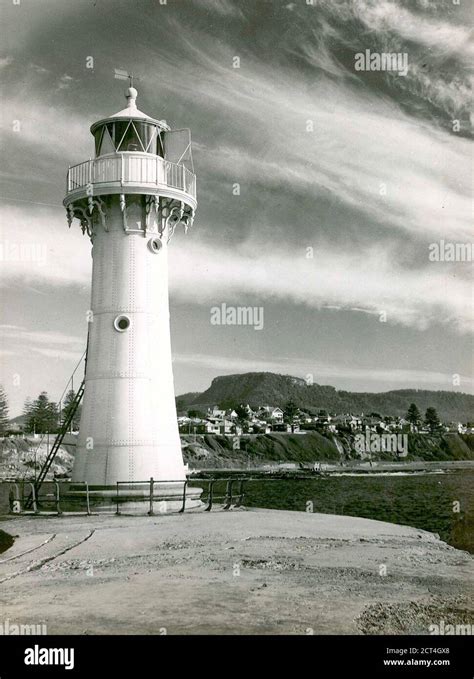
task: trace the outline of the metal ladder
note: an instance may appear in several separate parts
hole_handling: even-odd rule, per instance
[[[69,410],[68,414],[55,438],[53,445],[46,458],[41,468],[38,476],[34,483],[35,495],[37,499],[39,495],[39,490],[46,477],[63,441],[65,436],[68,432],[71,423],[83,396],[85,385],[85,380],[83,379]],[[33,500],[33,492],[25,502],[25,508],[27,509],[31,507]]]

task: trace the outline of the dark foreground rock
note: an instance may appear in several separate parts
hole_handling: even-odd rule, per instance
[[[12,536],[8,534],[1,530],[0,531],[0,554],[10,548],[13,544],[14,540]]]

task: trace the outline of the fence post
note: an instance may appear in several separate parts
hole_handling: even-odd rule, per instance
[[[36,496],[36,492],[35,487],[33,483],[30,483],[32,495],[32,504],[33,510],[35,514],[38,514],[38,508]]]
[[[57,482],[55,482],[56,490],[56,506],[57,514],[59,515],[63,514],[62,513],[60,506],[60,492],[59,483]]]
[[[149,510],[148,514],[149,516],[153,516],[154,515],[153,506],[153,500],[154,484],[154,480],[152,476],[150,479],[150,491],[149,506]]]
[[[238,490],[237,501],[235,505],[235,507],[240,507],[242,504],[244,495],[243,491],[243,487],[245,480],[240,478],[239,482],[239,486]]]
[[[86,501],[87,511],[87,515],[91,515],[90,506],[89,487],[89,486],[88,482],[85,483],[86,487]]]
[[[186,491],[188,483],[188,479],[184,481],[183,489],[183,493],[182,506],[180,510],[179,509],[179,513],[183,513],[185,511],[186,495]]]
[[[205,510],[206,511],[211,511],[213,503],[213,491],[215,480],[213,479],[209,480],[208,497],[208,505]]]
[[[230,507],[232,503],[232,489],[233,481],[232,479],[228,479],[227,484],[225,501],[224,499],[225,504],[223,508],[224,510],[228,510]]]

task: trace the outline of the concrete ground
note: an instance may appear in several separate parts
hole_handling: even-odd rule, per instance
[[[359,518],[272,510],[241,510],[146,517],[107,516],[17,517],[0,522],[1,529],[17,537],[14,545],[0,556],[0,618],[18,624],[46,624],[48,634],[309,634],[408,633],[429,634],[429,624],[464,624],[474,622],[472,557],[443,543],[434,535],[418,529]]]

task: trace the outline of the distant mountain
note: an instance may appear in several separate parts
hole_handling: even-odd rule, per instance
[[[188,392],[181,395],[176,398],[176,401],[178,409],[179,410],[188,408],[188,406],[196,401],[196,399],[200,397],[201,392]]]
[[[308,385],[303,379],[290,376],[264,372],[221,376],[214,379],[209,389],[199,394],[185,394],[177,399],[185,408],[192,406],[202,409],[211,405],[247,403],[253,406],[265,404],[283,406],[290,400],[294,401],[299,407],[313,410],[324,409],[330,412],[355,414],[376,412],[382,415],[404,416],[411,402],[415,402],[423,415],[429,406],[436,408],[441,419],[446,422],[455,421],[465,422],[474,420],[474,396],[454,391],[433,391],[410,389],[405,389],[379,393],[370,393],[339,391],[332,386]]]
[[[23,414],[9,420],[9,423],[10,427],[24,427],[26,423],[27,416]]]

